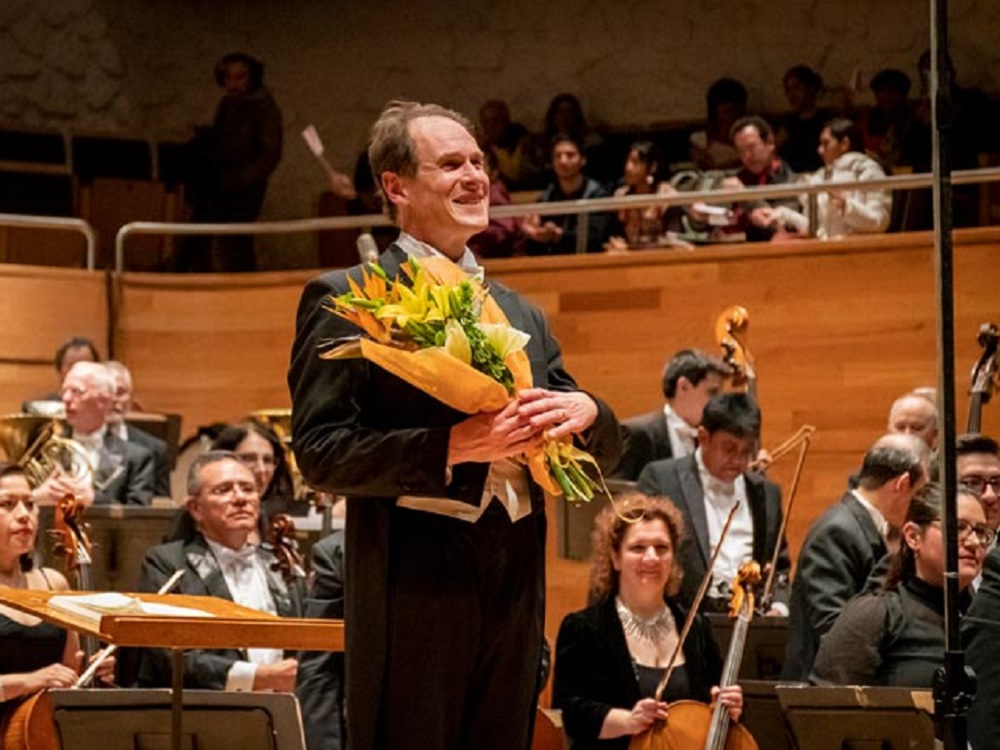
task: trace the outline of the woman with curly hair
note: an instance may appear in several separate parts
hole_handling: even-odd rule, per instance
[[[616,501],[619,514],[608,508],[595,521],[589,608],[567,615],[560,628],[556,649],[553,704],[562,710],[564,724],[574,750],[628,748],[630,737],[645,730],[656,720],[666,718],[669,702],[686,698],[706,702],[718,700],[728,707],[731,718],[737,721],[742,709],[742,691],[738,685],[722,688],[712,687],[720,678],[722,662],[707,623],[699,614],[685,642],[661,701],[653,696],[678,642],[686,614],[672,598],[679,588],[682,571],[673,561],[684,532],[680,513],[669,500],[635,493],[620,496]]]

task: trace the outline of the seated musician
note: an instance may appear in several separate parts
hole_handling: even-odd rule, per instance
[[[912,496],[925,480],[930,453],[926,443],[914,435],[891,434],[880,437],[866,452],[858,478],[858,487],[847,491],[839,501],[828,508],[811,526],[799,554],[790,600],[789,631],[782,680],[806,680],[810,674],[820,637],[828,631],[846,603],[864,589],[870,577],[888,552],[887,542],[891,528],[900,528]]]
[[[278,513],[293,513],[295,500],[293,480],[282,444],[271,429],[254,422],[226,426],[217,436],[212,443],[213,450],[232,450],[253,473],[261,501],[261,511],[265,521]],[[308,508],[308,503],[301,503],[304,510]]]
[[[78,361],[100,362],[100,356],[94,343],[88,338],[81,336],[73,336],[61,344],[54,354],[54,364],[60,390],[63,381],[69,370]],[[22,411],[29,414],[38,414],[44,416],[50,416],[53,412],[53,407],[58,407],[61,400],[61,392],[57,390],[26,401],[22,403]]]
[[[987,522],[993,530],[1000,528],[1000,446],[995,439],[981,434],[969,433],[958,436],[956,447],[956,470],[958,483],[978,496],[983,504]]]
[[[780,549],[775,580],[787,577],[790,565],[785,538],[779,538],[782,516],[780,487],[748,468],[760,433],[760,410],[751,397],[740,392],[715,395],[706,405],[698,431],[698,447],[692,456],[651,462],[640,474],[637,489],[651,495],[669,496],[681,511],[689,531],[679,550],[679,559],[687,575],[681,584],[679,599],[685,606],[692,601],[707,567],[731,509],[738,500],[740,505],[714,567],[712,584],[701,606],[710,612],[727,610],[729,585],[742,565],[752,559],[765,566],[773,559],[776,546]],[[787,615],[788,585],[778,583],[769,614]]]
[[[944,666],[945,641],[944,618],[944,596],[945,554],[941,521],[944,490],[937,484],[927,484],[915,494],[907,510],[900,546],[881,590],[866,592],[848,602],[830,630],[821,640],[811,679],[820,684],[874,685],[931,688],[936,670]],[[969,586],[979,573],[986,549],[995,537],[995,531],[987,525],[982,504],[974,494],[962,490],[958,496],[958,584],[963,596],[959,607],[964,611],[970,602]]]
[[[932,450],[936,447],[938,432],[936,403],[932,398],[924,394],[922,389],[917,389],[897,398],[893,403],[889,412],[887,429],[889,433],[904,434],[912,434],[922,439]]]
[[[125,441],[108,429],[108,418],[115,390],[114,377],[104,364],[89,362],[78,362],[70,368],[63,382],[62,396],[71,438],[81,446],[87,455],[90,468],[89,480],[70,476],[58,470],[34,490],[36,500],[48,504],[55,504],[69,491],[85,503],[148,505],[154,493],[154,457],[146,448]]]
[[[16,610],[0,605],[0,703],[6,703],[46,688],[68,688],[76,682],[83,657],[77,633],[63,629]],[[27,480],[21,468],[10,464],[0,464],[0,587],[57,591],[67,591],[69,586],[64,576],[57,571],[35,565],[35,544],[38,527],[38,511]],[[110,658],[98,669],[98,676],[104,681],[112,681],[114,670],[114,659]]]
[[[127,442],[145,448],[154,456],[154,469],[155,495],[159,497],[170,497],[170,466],[167,443],[153,435],[126,422],[126,417],[130,411],[142,411],[135,402],[132,374],[122,362],[110,360],[104,363],[114,378],[115,390],[111,408],[108,414],[108,430]]]
[[[298,586],[286,584],[280,573],[272,569],[275,559],[271,552],[249,542],[250,534],[258,527],[259,497],[252,473],[233,452],[211,451],[198,457],[190,466],[186,506],[197,530],[193,537],[153,547],[143,561],[139,591],[156,592],[177,569],[186,571],[175,591],[180,594],[217,596],[250,608],[287,617],[300,616],[302,598]],[[298,662],[275,649],[244,649],[190,650],[185,653],[185,685],[193,688],[293,692]],[[144,687],[162,687],[171,685],[170,659],[167,652],[159,649],[143,650],[139,670],[139,684]]]
[[[738,685],[723,688],[711,687],[721,678],[722,660],[705,618],[697,616],[671,673],[661,702],[653,696],[675,649],[686,614],[675,599],[683,573],[675,555],[684,530],[681,514],[666,498],[652,498],[636,493],[619,497],[620,516],[607,508],[597,519],[594,532],[590,600],[596,603],[581,611],[569,614],[561,624],[556,645],[553,705],[562,710],[564,724],[574,750],[590,748],[628,748],[630,737],[645,730],[657,719],[666,718],[669,702],[686,698],[704,702],[719,700],[729,708],[730,717],[736,721],[742,712],[743,692]],[[642,519],[635,523],[624,521],[622,515]]]

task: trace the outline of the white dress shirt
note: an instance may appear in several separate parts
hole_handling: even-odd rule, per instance
[[[511,520],[516,521],[528,516],[531,511],[528,477],[526,468],[512,459],[491,462],[480,503],[476,507],[450,498],[438,498],[411,496],[402,496],[397,499],[397,506],[444,515],[473,523],[479,520],[494,497],[503,504]],[[395,243],[408,254],[417,258],[436,257],[447,257],[438,250],[402,231]],[[462,256],[456,263],[464,271],[480,280],[484,278],[484,269],[478,265],[470,249],[466,247]]]
[[[233,550],[206,538],[207,545],[217,561],[234,602],[246,607],[271,614],[277,614],[277,610],[267,584],[267,574],[254,546],[249,544],[238,550]],[[283,651],[279,649],[247,648],[248,661],[236,661],[228,671],[225,689],[229,691],[252,691],[257,665],[275,664],[283,659]]]
[[[663,409],[667,425],[673,458],[681,458],[693,454],[696,448],[697,428],[693,427],[673,410],[669,404],[665,404]]]
[[[736,502],[740,504],[712,571],[712,584],[708,592],[708,596],[728,598],[732,583],[742,565],[753,558],[753,520],[747,500],[745,479],[742,474],[730,483],[723,482],[710,474],[702,459],[702,452],[700,448],[695,451],[695,457],[704,496],[709,541],[712,551],[717,546],[730,511]]]

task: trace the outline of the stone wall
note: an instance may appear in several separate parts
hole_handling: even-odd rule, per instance
[[[385,100],[396,97],[441,101],[473,114],[486,98],[501,97],[510,103],[515,117],[530,127],[539,127],[549,98],[562,90],[578,94],[592,122],[643,123],[703,117],[703,94],[710,81],[727,74],[747,83],[753,108],[774,111],[784,106],[780,80],[784,69],[801,62],[819,69],[831,87],[843,86],[858,73],[864,82],[879,68],[893,66],[909,72],[917,89],[916,59],[928,45],[927,4],[913,0],[727,0],[591,0],[587,2],[510,0],[463,4],[429,0],[0,0],[0,121],[7,127],[56,127],[185,139],[194,124],[209,122],[219,94],[211,78],[212,65],[225,52],[242,49],[267,61],[266,79],[285,115],[286,155],[274,178],[264,213],[269,217],[311,216],[326,179],[298,136],[308,123],[316,124],[334,163],[348,170],[365,142],[367,128]],[[997,92],[1000,49],[994,44],[994,30],[1000,27],[1000,4],[993,0],[951,0],[952,47],[960,82]],[[296,255],[310,252],[300,241]]]

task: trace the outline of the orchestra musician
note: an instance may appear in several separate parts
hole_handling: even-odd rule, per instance
[[[683,535],[683,519],[676,507],[668,499],[635,493],[618,496],[619,513],[607,507],[595,521],[589,608],[567,615],[560,627],[556,648],[553,705],[562,710],[564,724],[574,750],[628,748],[631,736],[648,729],[655,719],[667,718],[668,703],[676,700],[721,701],[734,721],[739,719],[743,701],[741,686],[713,687],[720,680],[722,660],[705,618],[698,614],[659,703],[653,696],[678,642],[686,613],[675,597],[684,572],[676,555]]]
[[[0,706],[47,688],[66,688],[75,685],[83,659],[78,634],[8,607],[0,606]],[[0,464],[0,587],[54,591],[70,590],[66,578],[55,570],[35,565],[35,546],[38,529],[38,508],[22,468],[12,464]],[[113,657],[103,661],[97,672],[100,681],[113,682],[115,662]]]

